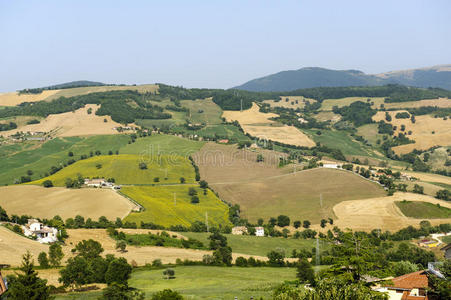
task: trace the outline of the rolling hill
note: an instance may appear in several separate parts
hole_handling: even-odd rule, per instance
[[[252,80],[234,88],[243,90],[263,92],[272,91],[288,91],[305,88],[320,87],[362,86],[376,86],[390,84],[399,84],[418,87],[437,87],[447,89],[451,89],[451,65],[440,65],[427,68],[388,72],[379,74],[365,74],[364,72],[356,70],[334,70],[316,67],[308,67],[295,70],[283,71],[263,77]]]

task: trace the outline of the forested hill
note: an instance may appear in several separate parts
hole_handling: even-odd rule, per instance
[[[81,80],[79,81],[75,81],[59,84],[38,88],[30,88],[24,89],[19,91],[19,94],[38,94],[45,90],[67,89],[81,87],[102,86],[107,85],[104,83],[91,81]]]
[[[357,70],[333,70],[314,67],[302,68],[298,70],[284,71],[249,81],[235,88],[237,89],[251,91],[289,91],[299,89],[317,87],[332,87],[355,86],[376,86],[390,84],[400,84],[418,87],[437,87],[451,90],[451,65],[444,65],[429,68],[390,72],[374,75],[369,75]]]

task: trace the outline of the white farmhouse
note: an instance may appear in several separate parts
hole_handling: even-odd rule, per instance
[[[341,167],[341,165],[333,163],[324,163],[323,166],[325,168],[337,169]]]
[[[264,229],[263,227],[255,227],[255,235],[258,236],[265,236]]]
[[[37,241],[41,243],[52,243],[58,241],[57,237],[58,231],[56,228],[45,226],[37,220],[35,219],[29,219],[27,224],[23,226],[22,227],[25,236],[30,237],[36,237]]]

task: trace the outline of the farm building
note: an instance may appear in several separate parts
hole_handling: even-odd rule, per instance
[[[27,224],[22,226],[23,231],[25,236],[30,237],[36,237],[37,241],[41,243],[50,243],[58,241],[57,237],[58,231],[56,228],[45,226],[37,220],[35,219],[28,219],[28,223]]]
[[[103,178],[99,179],[86,179],[84,180],[84,184],[89,187],[96,187],[98,188],[103,187],[107,187],[114,188],[114,184],[110,182],[109,182]]]
[[[219,142],[217,143],[226,144],[230,141],[227,139],[222,139],[217,141]]]
[[[264,230],[264,228],[262,227],[255,227],[255,235],[258,236],[263,236],[265,235]]]
[[[419,241],[418,244],[420,247],[430,248],[433,248],[438,246],[438,241],[434,240],[431,240],[426,239]]]
[[[247,227],[245,226],[237,226],[232,228],[232,234],[235,235],[240,235],[247,234],[248,232]]]
[[[398,300],[411,299],[424,300],[428,299],[426,293],[426,289],[428,286],[428,281],[427,272],[423,270],[403,275],[392,279],[393,284],[380,287],[375,289],[376,291],[388,293],[389,299],[392,300]]]
[[[445,252],[444,255],[446,259],[451,259],[451,243],[449,243],[449,244],[442,248],[440,249]]]
[[[337,169],[341,167],[341,165],[333,163],[327,163],[323,164],[323,167],[326,168]]]

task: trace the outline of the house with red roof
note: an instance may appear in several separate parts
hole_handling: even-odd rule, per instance
[[[428,298],[426,291],[426,289],[428,286],[428,282],[427,271],[423,270],[403,275],[392,279],[392,284],[383,285],[375,290],[380,292],[384,292],[388,294],[390,300],[427,300]]]

